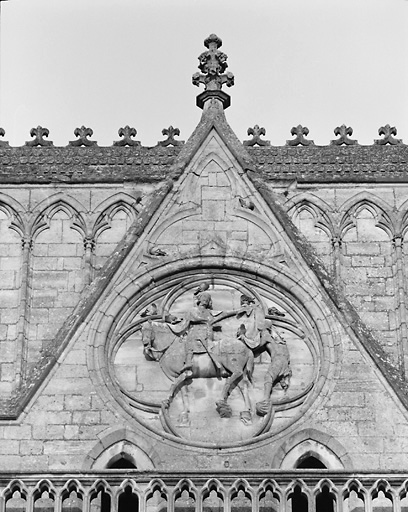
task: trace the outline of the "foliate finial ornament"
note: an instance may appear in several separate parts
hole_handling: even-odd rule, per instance
[[[291,132],[291,134],[296,137],[292,140],[287,140],[286,143],[287,145],[292,146],[302,145],[305,146],[314,145],[314,141],[312,140],[308,140],[305,138],[309,133],[309,129],[306,127],[301,126],[303,125],[299,125],[295,127],[292,127]]]
[[[175,140],[174,137],[180,135],[180,132],[179,128],[174,128],[171,124],[168,129],[164,128],[161,133],[165,136],[167,135],[167,139],[163,141],[158,141],[158,145],[166,147],[170,145],[177,146],[184,144],[184,141],[179,140]]]
[[[197,105],[203,109],[204,102],[207,98],[217,96],[223,103],[224,108],[228,107],[230,103],[229,95],[221,91],[222,85],[226,84],[230,88],[234,83],[234,74],[225,71],[228,66],[227,61],[227,55],[219,50],[222,45],[222,41],[216,34],[211,34],[203,43],[209,49],[199,55],[199,68],[202,73],[195,73],[192,77],[192,84],[198,86],[204,83],[205,91],[197,97]]]
[[[88,137],[91,137],[93,134],[93,130],[90,128],[86,128],[84,125],[80,128],[77,127],[74,131],[74,135],[79,138],[78,139],[73,141],[69,141],[69,146],[93,146],[97,144],[97,143],[98,142],[89,140]]]
[[[133,127],[129,127],[129,125],[124,126],[126,127],[121,127],[118,131],[118,135],[123,138],[122,139],[113,143],[114,146],[139,146],[141,145],[140,141],[137,141],[132,138],[136,136],[137,130]]]
[[[9,147],[9,143],[6,141],[0,141],[0,148],[3,147]],[[5,131],[4,129],[0,127],[0,136],[3,137],[5,136]]]
[[[263,146],[270,146],[270,141],[260,139],[261,135],[265,136],[266,135],[266,131],[264,127],[260,127],[256,125],[252,128],[248,128],[247,133],[248,135],[252,135],[253,137],[252,139],[244,141],[243,144],[246,146],[252,146],[256,145]]]
[[[37,128],[32,128],[30,131],[30,136],[35,138],[33,140],[25,142],[25,145],[28,146],[32,147],[39,146],[52,146],[53,142],[49,140],[44,140],[44,136],[47,137],[49,136],[49,130],[40,126],[37,126]]]
[[[402,144],[402,140],[400,139],[395,139],[397,138],[393,137],[397,135],[397,131],[396,127],[391,127],[388,123],[387,125],[380,127],[378,131],[379,135],[383,135],[385,137],[382,139],[378,139],[374,141],[375,144],[380,145],[384,145],[388,144],[393,145],[397,145]]]
[[[334,134],[340,138],[333,140],[329,141],[331,145],[343,145],[341,144],[350,145],[354,145],[358,143],[358,141],[353,139],[348,138],[353,134],[353,129],[350,127],[348,127],[344,124],[334,129]]]

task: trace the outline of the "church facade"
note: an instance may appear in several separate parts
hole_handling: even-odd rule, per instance
[[[248,130],[249,140],[239,142],[225,117],[231,98],[221,87],[234,85],[218,36],[208,36],[193,83],[205,87],[196,99],[203,116],[187,142],[180,141],[178,128],[168,127],[156,147],[142,147],[132,126],[123,127],[112,147],[98,147],[88,127],[76,128],[75,139],[65,147],[53,147],[47,128],[35,127],[25,147],[12,147],[0,140],[0,346],[0,505],[3,510],[104,510],[267,510],[400,510],[408,506],[408,416],[407,251],[404,239],[408,230],[408,149],[390,125],[382,126],[373,146],[360,146],[346,125],[335,128],[335,138],[326,146],[315,146],[305,126],[296,126],[285,146],[272,147],[259,125]]]

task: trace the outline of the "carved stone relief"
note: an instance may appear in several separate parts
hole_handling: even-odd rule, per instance
[[[220,270],[176,276],[156,285],[140,295],[115,323],[116,327],[108,336],[107,365],[110,369],[110,378],[126,409],[146,426],[156,431],[163,431],[189,444],[209,446],[225,446],[238,445],[265,434],[271,435],[289,426],[312,400],[313,388],[319,374],[321,346],[311,319],[288,294],[274,286],[261,285],[253,276],[242,276]]]

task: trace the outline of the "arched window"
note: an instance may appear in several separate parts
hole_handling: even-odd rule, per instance
[[[113,460],[107,465],[108,469],[137,469],[135,464],[130,459],[125,457],[126,456],[121,456],[121,457]]]
[[[291,512],[308,512],[308,499],[305,493],[304,493],[299,485],[296,485],[293,491],[289,496],[289,498],[291,501]]]
[[[118,512],[133,512],[138,510],[138,502],[139,504],[138,496],[133,492],[132,488],[128,485],[125,489],[123,493],[121,493],[119,497],[118,508]]]
[[[320,459],[312,455],[306,454],[305,456],[300,458],[298,463],[296,467],[298,469],[327,469],[327,468]]]
[[[334,512],[334,506],[335,500],[333,495],[330,491],[328,487],[325,486],[321,492],[316,496],[316,512]]]

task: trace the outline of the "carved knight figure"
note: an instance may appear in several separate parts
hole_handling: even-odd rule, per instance
[[[274,385],[279,383],[285,391],[288,389],[292,372],[290,366],[290,356],[285,339],[280,335],[274,327],[271,320],[266,318],[262,307],[253,298],[246,295],[241,295],[241,305],[246,309],[237,315],[240,318],[245,318],[245,324],[241,324],[237,332],[238,338],[253,350],[267,351],[270,357],[270,363],[264,378],[264,393],[263,400],[256,404],[256,408],[258,415],[263,416],[267,414],[272,405],[271,400],[271,396]]]
[[[193,357],[194,353],[210,352],[213,339],[213,325],[222,312],[212,312],[212,299],[210,294],[201,288],[208,289],[208,286],[202,286],[196,294],[197,305],[187,312],[181,321],[169,325],[170,330],[175,334],[182,337],[185,344],[186,356],[185,365],[182,371],[188,371],[192,369]],[[217,367],[221,367],[218,362],[212,354],[212,358]]]

